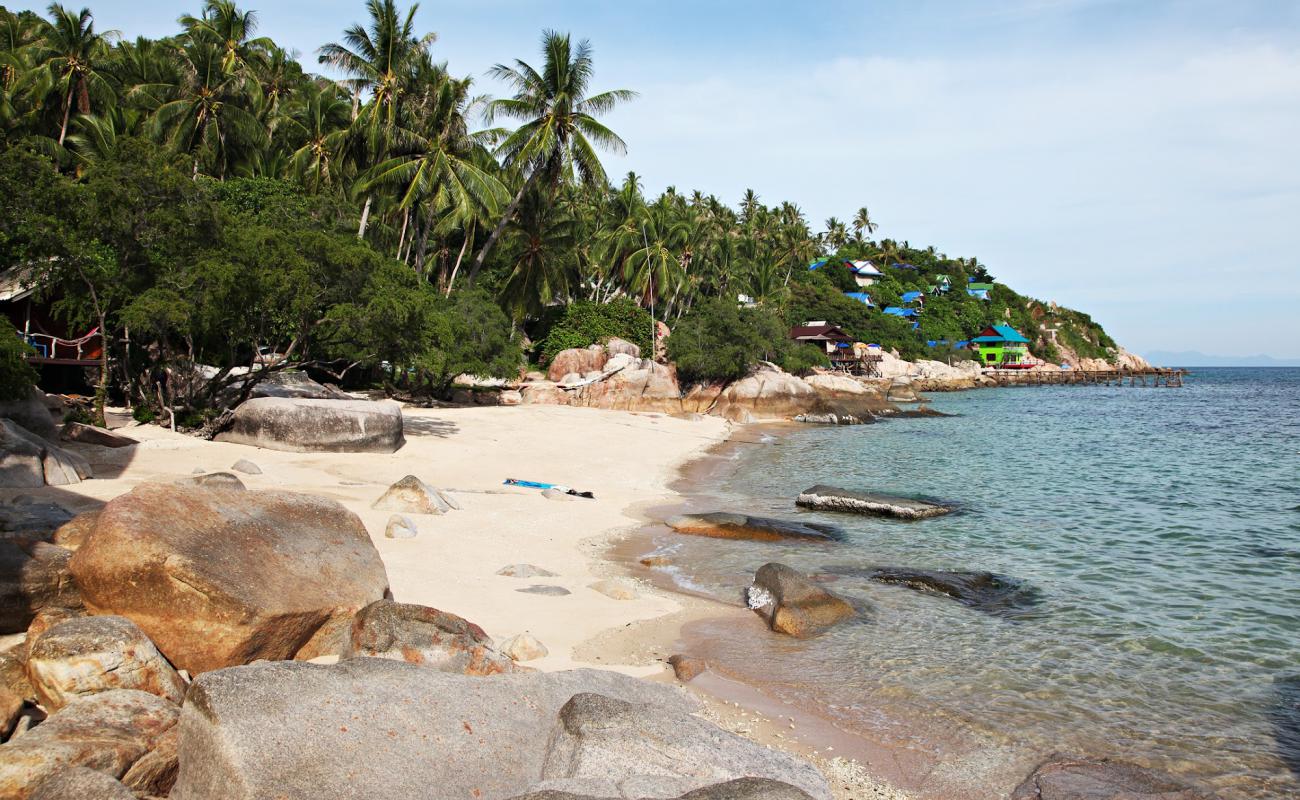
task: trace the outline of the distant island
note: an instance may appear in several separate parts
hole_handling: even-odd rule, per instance
[[[1177,367],[1300,367],[1300,358],[1278,358],[1262,354],[1246,356],[1238,355],[1226,356],[1210,355],[1195,351],[1148,351],[1145,355],[1150,362]]]

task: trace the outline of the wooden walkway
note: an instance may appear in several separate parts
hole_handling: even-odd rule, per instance
[[[1149,370],[1116,369],[1112,370],[1032,370],[994,369],[986,370],[983,374],[993,377],[1000,386],[1089,385],[1159,387],[1177,388],[1183,386],[1183,378],[1190,373],[1183,369],[1154,368]]]

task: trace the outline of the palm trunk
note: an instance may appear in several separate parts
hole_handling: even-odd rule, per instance
[[[405,244],[407,231],[410,219],[410,210],[408,207],[404,212],[402,227],[397,250],[397,259],[402,261],[403,248]]]
[[[466,235],[446,287],[445,296],[449,297],[454,286],[454,281],[459,269],[470,240],[472,238],[474,226],[472,225]]]
[[[361,217],[357,235],[357,239],[363,239],[366,231],[371,206],[372,198],[368,195],[363,208],[363,212]]]
[[[540,171],[536,169],[525,181],[503,214],[483,248],[477,254],[468,276],[468,284],[473,285],[485,261],[488,254],[498,241],[521,202],[525,194]]]
[[[68,93],[65,104],[65,111],[63,116],[60,135],[58,141],[58,145],[63,146],[69,122],[73,95],[75,87],[75,80],[70,79],[70,84]]]

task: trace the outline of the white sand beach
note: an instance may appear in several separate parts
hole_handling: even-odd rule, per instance
[[[616,572],[598,561],[598,541],[641,522],[630,509],[663,502],[680,465],[726,436],[729,424],[713,417],[692,421],[657,415],[542,406],[405,409],[406,445],[394,454],[289,453],[202,440],[154,426],[131,426],[118,431],[140,440],[141,445],[128,449],[82,448],[101,477],[75,486],[29,490],[25,494],[50,497],[74,510],[93,508],[143,482],[175,480],[196,471],[226,471],[240,458],[259,465],[263,474],[238,476],[249,488],[308,492],[335,498],[361,517],[384,559],[395,599],[454,612],[480,625],[498,641],[528,631],[547,647],[550,655],[528,664],[547,671],[575,667],[574,646],[606,630],[675,612],[679,603],[664,593],[642,588],[635,599],[617,601],[589,587]],[[415,539],[388,539],[383,535],[390,512],[371,510],[371,504],[393,483],[409,473],[449,492],[463,508],[440,515],[414,515],[420,533]],[[595,493],[595,499],[551,500],[538,490],[503,486],[506,477],[556,483]],[[518,563],[532,564],[557,574],[552,578],[517,578],[496,575],[501,567]],[[564,587],[572,594],[554,597],[520,592],[516,590],[541,584]],[[663,671],[662,665],[624,666],[601,664],[639,675]]]

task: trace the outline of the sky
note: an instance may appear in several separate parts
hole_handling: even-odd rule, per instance
[[[596,68],[594,89],[631,88],[641,96],[606,120],[628,143],[628,153],[604,161],[612,178],[635,170],[647,191],[700,189],[735,204],[749,187],[771,206],[790,199],[803,209],[817,231],[828,216],[848,219],[865,204],[884,236],[960,257],[977,256],[997,278],[1023,293],[1088,312],[1128,349],[1300,358],[1300,0],[863,0],[843,2],[629,0],[526,2],[522,0],[425,0],[417,15],[417,29],[438,34],[435,52],[456,75],[474,75],[482,92],[504,94],[484,73],[494,64],[518,58],[537,64],[541,31],[554,28],[592,41]],[[362,0],[245,0],[259,14],[261,33],[300,53],[305,66],[317,71],[315,50],[365,15]],[[199,1],[88,0],[100,28],[154,36],[175,32],[177,16],[198,10]]]

